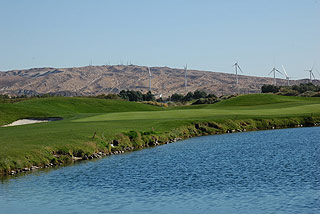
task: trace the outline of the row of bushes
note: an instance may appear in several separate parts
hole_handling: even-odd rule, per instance
[[[145,94],[141,93],[140,91],[128,90],[121,90],[118,96],[123,99],[125,100],[132,101],[155,101],[155,95],[152,94],[151,91],[149,91]]]
[[[162,107],[168,107],[168,104],[166,103],[154,101],[143,101],[142,103],[146,104],[151,105]]]
[[[264,93],[276,93],[281,95],[290,96],[297,96],[316,97],[320,97],[320,86],[312,84],[313,83],[306,83],[308,84],[304,84],[289,86],[283,86],[267,85],[263,85],[261,89],[261,92]]]
[[[169,100],[175,102],[186,102],[191,101],[196,99],[207,98],[217,98],[216,95],[212,94],[207,94],[205,91],[197,90],[193,92],[189,92],[185,95],[180,94],[176,93],[169,97]]]
[[[217,97],[201,98],[192,103],[192,105],[207,104],[213,104],[219,102],[223,100],[229,99],[236,96],[237,95],[224,95],[226,96]]]
[[[165,102],[172,102],[177,103],[182,105],[188,102],[196,100],[193,104],[212,104],[222,100],[213,94],[207,94],[205,91],[197,90],[193,92],[189,92],[185,95],[176,93],[166,99],[161,98],[156,99],[154,94],[150,91],[143,93],[139,91],[129,90],[123,90],[118,94],[102,94],[95,96],[88,96],[90,97],[102,99],[108,99],[119,100],[121,99],[129,101],[142,102],[149,104],[163,107]],[[17,97],[11,97],[7,95],[0,95],[0,102],[17,102],[22,100],[34,98],[34,97],[39,98],[54,97],[59,95],[47,94],[30,96],[28,97],[24,95]]]
[[[197,90],[193,92],[189,92],[185,95],[176,93],[166,99],[162,99],[161,97],[157,99],[156,100],[155,95],[150,92],[150,91],[144,94],[143,93],[139,91],[127,90],[123,90],[118,94],[98,95],[97,98],[114,99],[122,99],[130,101],[136,101],[158,106],[163,106],[163,103],[166,102],[184,103],[189,102],[195,100],[199,102],[199,104],[207,103],[215,103],[218,99],[216,95],[212,94],[207,94],[205,91]]]

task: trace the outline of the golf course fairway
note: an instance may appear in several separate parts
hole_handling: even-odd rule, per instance
[[[8,124],[19,119],[30,118],[48,118],[55,117],[64,119],[58,121],[0,128],[0,174],[15,174],[33,166],[40,167],[70,163],[76,159],[86,159],[97,153],[105,155],[173,142],[179,139],[184,139],[196,136],[234,132],[303,126],[314,126],[320,122],[320,98],[291,97],[268,94],[252,94],[239,96],[213,104],[203,105],[193,105],[163,108],[140,103],[123,101],[92,98],[69,98],[65,97],[35,98],[29,100],[13,103],[0,103],[0,126]]]

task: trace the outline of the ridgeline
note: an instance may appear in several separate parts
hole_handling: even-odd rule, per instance
[[[15,70],[4,72],[0,72],[0,93],[14,95],[30,95],[45,94],[49,93],[57,95],[68,96],[95,96],[101,94],[119,93],[122,90],[131,90],[145,92],[149,91],[149,78],[148,71],[146,66],[130,65],[106,65],[102,66],[94,66],[63,68],[36,68],[25,70]],[[193,70],[188,70],[188,91],[192,91],[201,90],[218,95],[259,93],[263,84],[272,84],[274,78],[268,77],[262,77],[239,75],[239,84],[236,86],[236,76],[232,73],[227,73]],[[163,67],[151,67],[152,78],[151,83],[152,92],[159,97],[160,93],[164,97],[168,97],[175,93],[185,94],[185,89],[184,85],[185,77],[184,70],[175,68]],[[309,82],[308,78],[300,80],[290,80],[290,85],[296,85]],[[286,85],[288,81],[282,78],[277,78],[277,85]],[[320,85],[319,80],[314,80],[313,84]]]

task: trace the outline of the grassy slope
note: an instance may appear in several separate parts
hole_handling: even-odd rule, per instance
[[[150,131],[153,129],[160,134],[182,126],[201,121],[219,121],[247,119],[297,117],[304,116],[320,116],[320,98],[312,98],[287,97],[265,94],[260,94],[256,95],[247,95],[234,98],[212,105],[206,105],[179,107],[163,110],[157,107],[136,103],[120,101],[83,98],[54,98],[30,100],[13,104],[0,104],[0,123],[4,121],[13,121],[20,118],[29,117],[57,116],[64,117],[64,120],[48,123],[36,124],[21,126],[0,128],[0,168],[6,168],[10,166],[23,167],[30,159],[32,163],[46,162],[52,156],[51,152],[63,149],[73,149],[94,150],[100,142],[107,141],[117,134],[133,130],[138,131]],[[94,132],[97,132],[97,136],[93,143],[92,138]],[[1,119],[4,115],[5,120]]]
[[[84,113],[88,114],[93,113],[123,112],[130,111],[152,111],[159,110],[159,107],[152,106],[148,105],[142,105],[138,103],[121,101],[122,100],[108,100],[89,98],[75,98],[57,97],[51,98],[33,99],[25,101],[12,104],[0,104],[0,125],[6,124],[14,121],[21,118],[40,117],[62,117],[66,118],[74,116],[75,114]]]

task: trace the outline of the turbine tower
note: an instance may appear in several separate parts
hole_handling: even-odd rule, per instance
[[[280,73],[281,74],[282,74],[279,70],[274,67],[273,68],[270,72],[269,75],[272,73],[273,73],[273,84],[276,85],[276,72]]]
[[[185,87],[185,91],[187,92],[187,63],[184,68],[185,74],[185,85],[184,83]]]
[[[314,65],[316,64],[313,64],[312,68],[310,70],[306,70],[304,71],[308,71],[310,75],[310,83],[312,83],[312,76],[315,80],[314,72],[313,74]]]
[[[235,67],[236,81],[236,85],[238,85],[238,68],[242,74],[243,73],[242,70],[239,65],[238,62],[234,62],[236,63],[233,65]]]
[[[151,93],[151,82],[152,76],[150,67],[148,67],[149,79],[149,90]]]
[[[287,85],[290,86],[290,77],[289,77],[287,72],[286,71],[284,66],[282,64],[283,71],[285,75],[287,81]]]

